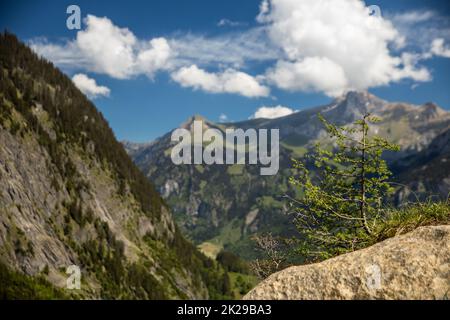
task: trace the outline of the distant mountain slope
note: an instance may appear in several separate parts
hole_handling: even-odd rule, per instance
[[[398,181],[405,185],[397,193],[397,200],[399,204],[405,201],[416,201],[417,197],[423,201],[428,197],[435,198],[450,197],[450,128],[432,140],[428,147],[416,154],[411,155],[397,161],[392,166]]]
[[[152,299],[175,298],[223,298],[223,284],[227,277],[216,263],[199,253],[181,234],[172,219],[169,209],[151,184],[132,162],[103,117],[94,106],[73,84],[70,79],[48,62],[39,58],[13,35],[6,33],[0,35],[0,262],[3,274],[16,275],[12,270],[35,276],[42,276],[58,287],[64,288],[66,283],[66,268],[71,265],[80,266],[82,274],[82,291],[65,291],[73,297],[92,298],[131,298]],[[17,297],[29,296],[20,292],[21,288],[7,288],[2,286],[0,294],[18,292]],[[9,285],[28,281],[26,277],[17,282],[9,281]],[[5,267],[11,269],[11,273],[3,272]]]
[[[171,132],[154,141],[150,145],[134,150],[132,156],[134,161],[157,187],[173,210],[177,221],[185,233],[197,243],[206,241],[218,246],[224,246],[242,256],[251,258],[254,254],[249,238],[253,233],[268,231],[287,234],[293,232],[284,195],[295,196],[295,192],[288,183],[288,177],[296,173],[291,168],[291,158],[300,158],[318,141],[326,141],[327,135],[317,116],[319,112],[331,122],[340,125],[347,125],[369,112],[379,117],[381,122],[371,127],[371,133],[383,136],[389,140],[401,145],[402,152],[385,154],[390,163],[409,156],[414,157],[428,146],[434,138],[444,131],[450,129],[450,113],[431,103],[418,106],[402,103],[394,103],[388,102],[366,92],[350,92],[327,105],[307,109],[278,119],[254,119],[236,123],[222,123],[218,124],[205,120],[206,127],[213,127],[223,131],[227,128],[279,129],[281,142],[280,157],[280,169],[277,175],[272,177],[260,177],[258,166],[185,165],[174,166],[170,158],[170,152],[174,144],[170,141]],[[181,126],[189,129],[194,117]],[[440,196],[444,196],[447,187],[444,183]],[[433,191],[425,189],[424,194]]]
[[[290,221],[286,214],[286,206],[282,198],[285,193],[294,194],[287,180],[291,174],[290,167],[290,158],[293,152],[284,147],[280,149],[280,167],[286,172],[273,176],[260,176],[260,165],[174,165],[170,157],[170,152],[173,145],[170,132],[156,141],[150,146],[141,150],[133,155],[134,160],[144,173],[158,186],[161,193],[173,211],[177,222],[185,233],[197,243],[209,240],[220,247],[226,245],[238,243],[248,248],[227,248],[240,253],[248,252],[252,250],[247,236],[259,230],[274,231],[293,231]],[[205,121],[203,126],[225,130],[225,126]],[[181,126],[189,129],[196,117],[193,117]]]
[[[144,148],[145,148],[151,145],[153,143],[135,143],[128,141],[121,141],[121,143],[126,151],[131,157],[138,152]]]

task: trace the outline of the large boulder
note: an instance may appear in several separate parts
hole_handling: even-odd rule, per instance
[[[389,239],[367,248],[340,256],[315,264],[291,267],[274,274],[269,277],[247,294],[244,299],[264,300],[269,299],[448,299],[450,295],[450,225],[422,227],[409,233]]]

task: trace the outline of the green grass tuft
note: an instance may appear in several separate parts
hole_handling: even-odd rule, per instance
[[[377,242],[402,234],[409,232],[419,227],[424,226],[443,225],[450,224],[450,200],[446,202],[440,202],[434,203],[430,202],[413,204],[401,208],[397,208],[388,210],[383,220],[377,222],[376,227],[372,242]]]

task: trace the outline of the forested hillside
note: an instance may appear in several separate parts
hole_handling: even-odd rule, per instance
[[[172,219],[169,209],[151,184],[132,162],[102,115],[88,99],[73,85],[72,81],[49,62],[39,57],[13,35],[5,32],[0,37],[0,247],[1,277],[12,280],[1,283],[0,296],[11,298],[55,297],[90,298],[130,298],[151,299],[174,298],[218,298],[230,296],[229,277],[220,265],[199,253],[193,245],[184,239]],[[81,290],[66,290],[66,269],[70,264],[81,267]],[[63,289],[45,289],[52,285]]]

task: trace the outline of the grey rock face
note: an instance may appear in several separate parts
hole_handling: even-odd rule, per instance
[[[249,300],[270,299],[437,299],[447,299],[450,293],[450,226],[436,226],[434,227],[421,227],[407,234],[386,240],[371,247],[334,258],[315,264],[291,267],[272,275],[247,294],[244,298]]]

